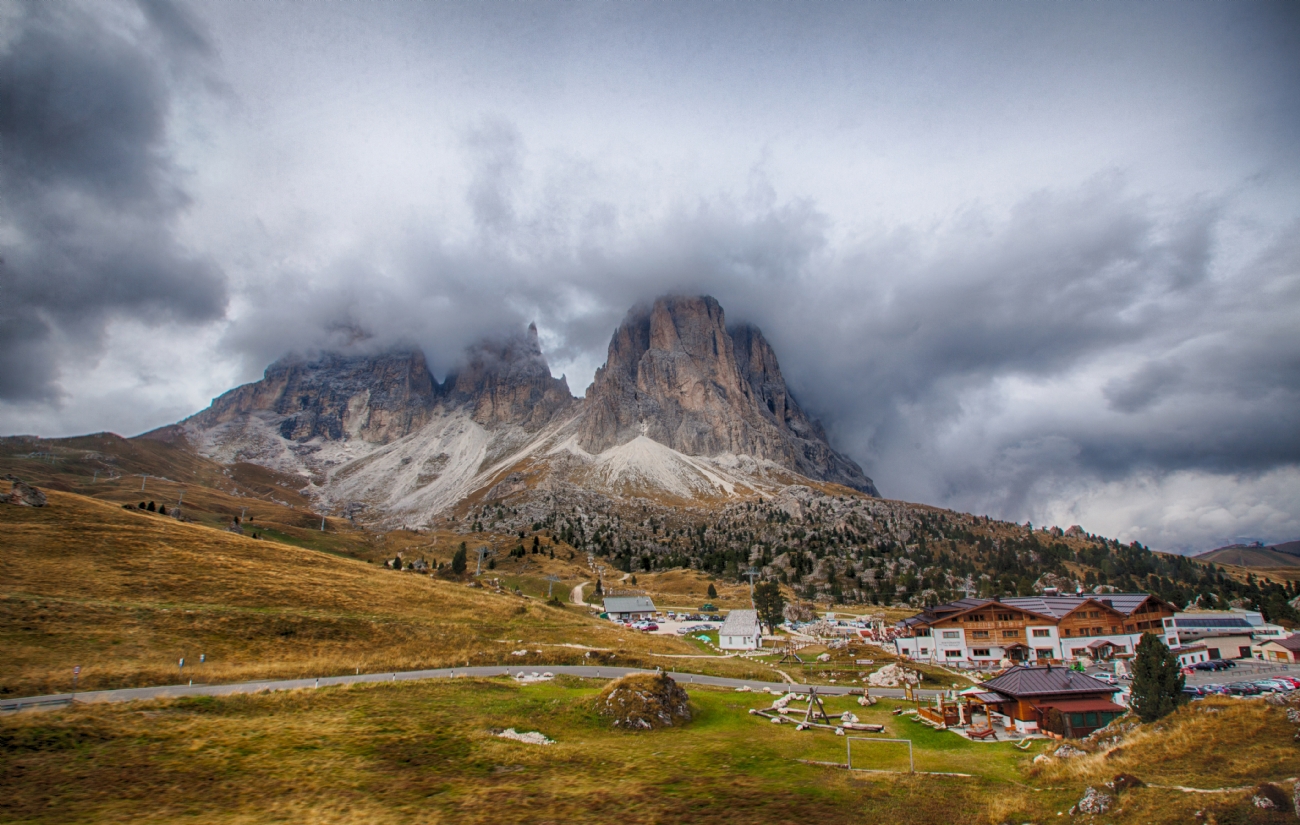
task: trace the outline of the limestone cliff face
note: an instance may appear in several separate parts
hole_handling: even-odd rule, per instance
[[[595,454],[643,435],[688,455],[708,457],[730,452],[768,459],[808,477],[835,482],[877,495],[873,484],[855,463],[831,449],[819,424],[806,416],[786,387],[774,352],[758,329],[744,324],[728,331],[722,307],[712,297],[666,297],[630,312],[611,340],[607,361],[588,390],[579,431],[579,445]]]
[[[468,349],[465,364],[458,372],[449,375],[443,385],[443,393],[448,404],[470,406],[474,420],[483,425],[516,424],[531,432],[542,428],[556,413],[576,403],[564,378],[554,379],[540,348],[535,325],[530,324],[526,334],[499,341],[486,341]]]
[[[312,358],[284,357],[267,368],[262,380],[236,388],[215,399],[210,407],[186,421],[206,429],[261,411],[284,417],[278,426],[282,437],[301,442],[317,438],[332,440],[355,438],[383,444],[406,435],[424,425],[437,400],[438,387],[428,369],[423,353],[416,351],[394,351],[373,355],[343,355],[328,352]]]

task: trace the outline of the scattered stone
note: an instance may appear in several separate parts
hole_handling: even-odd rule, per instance
[[[1262,783],[1255,788],[1251,800],[1252,804],[1257,808],[1269,810],[1284,810],[1292,804],[1292,800],[1288,798],[1286,794],[1279,786],[1269,783]]]
[[[554,675],[549,672],[539,674],[538,672],[525,673],[521,671],[514,676],[516,681],[522,684],[527,684],[554,680]]]
[[[1109,812],[1113,803],[1113,798],[1109,795],[1089,786],[1077,804],[1070,809],[1069,814],[1073,816],[1080,814],[1095,815],[1104,814]]]
[[[38,489],[25,483],[15,476],[6,474],[6,479],[11,482],[11,490],[7,496],[0,497],[0,501],[4,501],[10,504],[21,506],[42,507],[47,506],[47,499],[44,493]]]
[[[688,693],[665,673],[652,674],[630,674],[608,684],[597,698],[597,712],[611,719],[614,727],[632,730],[646,730],[674,726],[691,720]]]
[[[1032,761],[1032,764],[1040,764],[1049,763],[1051,760],[1049,756],[1045,754],[1037,754]]]
[[[1085,755],[1087,752],[1067,744],[1063,744],[1053,753],[1056,757],[1064,759]]]
[[[816,659],[817,661],[823,663],[828,662],[832,659],[829,653],[823,653],[818,655]]]
[[[554,744],[554,740],[550,739],[538,731],[520,733],[511,728],[509,728],[496,734],[498,737],[529,744],[544,745],[549,745]]]
[[[920,681],[920,675],[897,664],[891,663],[870,674],[867,681],[870,686],[896,688],[906,684],[917,685]]]
[[[1125,773],[1121,773],[1116,775],[1113,779],[1105,783],[1107,788],[1116,793],[1120,793],[1132,788],[1142,787],[1145,783],[1137,777],[1131,774]]]

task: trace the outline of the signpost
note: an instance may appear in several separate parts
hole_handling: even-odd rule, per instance
[[[77,688],[77,684],[79,675],[81,668],[80,666],[74,666],[74,680],[72,694],[74,698]]]

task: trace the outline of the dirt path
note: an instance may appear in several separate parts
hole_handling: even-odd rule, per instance
[[[571,603],[579,605],[585,605],[583,594],[583,588],[591,582],[582,582],[576,586],[571,590],[570,599]]]

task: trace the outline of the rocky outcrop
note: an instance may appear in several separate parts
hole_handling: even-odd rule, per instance
[[[774,351],[756,327],[742,324],[728,330],[722,308],[714,298],[706,297],[661,297],[651,306],[632,310],[611,339],[607,361],[588,390],[578,443],[587,451],[595,454],[643,436],[690,456],[745,455],[774,462],[809,478],[834,482],[876,495],[875,487],[855,463],[832,450],[821,427],[802,411],[785,384]]]
[[[268,367],[262,380],[236,388],[215,399],[210,407],[182,423],[209,428],[261,412],[282,416],[278,430],[283,437],[300,443],[316,438],[337,441],[352,437],[383,444],[406,435],[425,424],[436,402],[438,388],[419,349],[361,355],[321,354],[313,358],[287,356]]]
[[[47,497],[41,490],[25,483],[15,476],[7,474],[6,479],[11,482],[11,490],[6,496],[0,496],[0,501],[19,506],[42,507],[47,506]]]
[[[518,425],[533,433],[547,424],[556,414],[575,403],[565,378],[554,379],[540,348],[536,327],[530,323],[526,334],[496,341],[486,340],[466,351],[466,364],[446,379],[442,390],[448,404],[470,406],[474,420],[486,426],[505,424]]]
[[[683,724],[691,719],[688,693],[666,674],[633,673],[609,683],[597,698],[596,709],[599,714],[612,720],[612,726],[628,730],[649,730]]]

